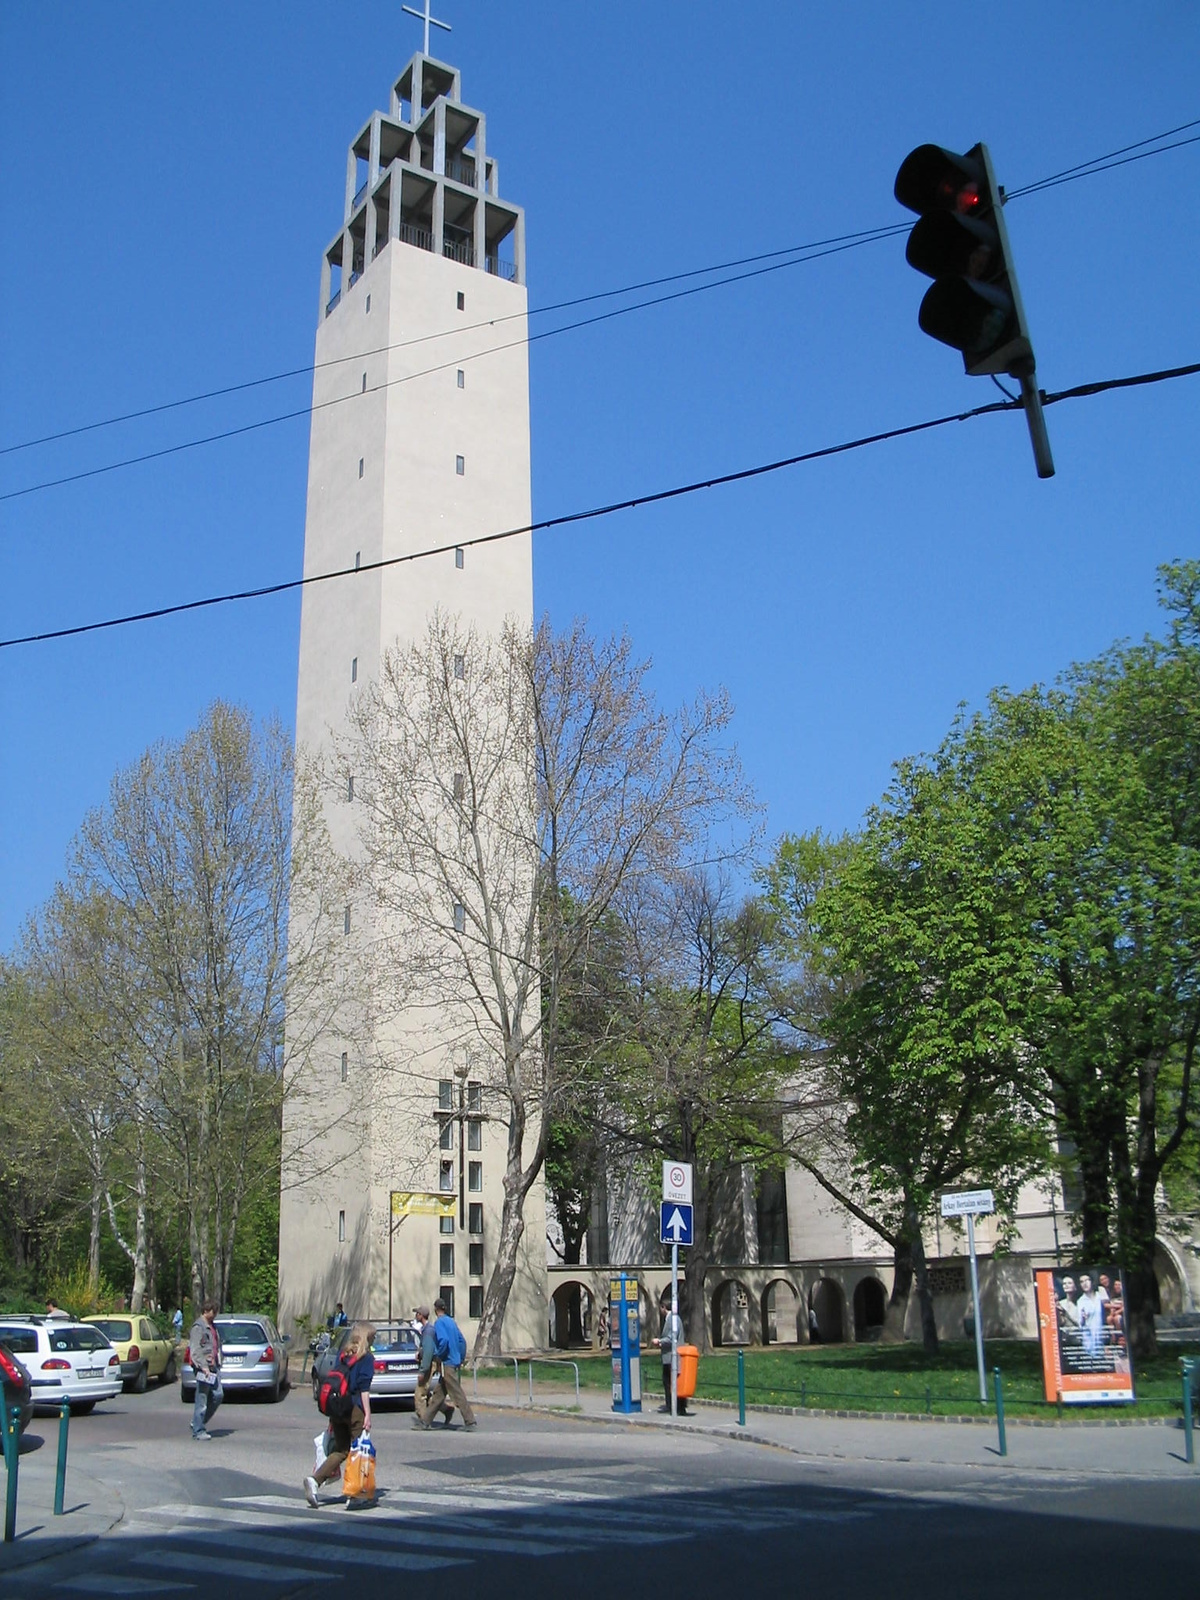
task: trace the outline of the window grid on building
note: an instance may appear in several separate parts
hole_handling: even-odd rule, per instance
[[[482,1112],[482,1084],[478,1082],[469,1082],[467,1086],[467,1110],[477,1112]]]
[[[444,1150],[451,1150],[453,1146],[453,1122],[448,1119],[442,1122],[439,1137],[440,1148]]]
[[[468,1233],[475,1235],[482,1235],[484,1231],[483,1207],[482,1203],[471,1202],[468,1206]]]
[[[452,1277],[454,1273],[454,1243],[442,1243],[439,1248],[439,1273],[444,1277]]]
[[[469,1243],[469,1272],[471,1276],[482,1277],[484,1272],[483,1243]]]
[[[439,1297],[445,1304],[448,1313],[452,1318],[454,1315],[454,1286],[451,1284],[442,1284],[439,1289]]]
[[[471,1151],[482,1151],[482,1123],[476,1120],[468,1121],[467,1136],[467,1148]]]
[[[443,1111],[453,1111],[453,1090],[454,1086],[452,1080],[439,1080],[438,1087],[438,1110]]]
[[[439,1224],[439,1233],[443,1235],[449,1235],[453,1236],[455,1229],[455,1220],[453,1215],[443,1215],[438,1218]]]
[[[482,1178],[482,1162],[468,1162],[468,1187],[471,1192],[481,1192],[483,1187]]]
[[[484,1292],[482,1284],[471,1284],[469,1288],[469,1318],[477,1320],[483,1316],[483,1296]]]
[[[440,1175],[439,1184],[441,1192],[454,1192],[454,1167],[452,1161],[442,1161],[440,1165]]]

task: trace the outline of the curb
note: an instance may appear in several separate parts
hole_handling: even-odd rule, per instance
[[[996,1427],[996,1417],[959,1414],[944,1415],[893,1411],[880,1411],[746,1404],[747,1413],[815,1418],[833,1418],[872,1421],[895,1421],[924,1424]],[[1044,1419],[1008,1415],[1007,1422],[1010,1427],[1059,1429],[1155,1427],[1182,1428],[1182,1419],[1171,1417],[1050,1418]],[[711,1400],[699,1398],[692,1401],[693,1405],[717,1409],[733,1409]]]

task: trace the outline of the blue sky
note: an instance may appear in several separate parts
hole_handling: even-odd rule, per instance
[[[1055,407],[1047,414],[1059,475],[1039,483],[1020,418],[988,419],[537,538],[535,603],[561,622],[583,613],[599,631],[627,626],[668,702],[723,683],[737,704],[737,738],[772,831],[854,826],[900,755],[936,745],[960,702],[978,703],[995,683],[1022,686],[1156,625],[1155,566],[1197,551],[1196,473],[1200,378]],[[983,138],[1010,190],[1200,115],[1200,11],[1191,3],[858,4],[444,0],[437,52],[462,70],[465,99],[485,111],[503,194],[527,207],[531,306],[904,218],[890,191],[901,158],[927,139],[963,150]],[[6,444],[311,360],[322,249],[340,224],[346,148],[421,39],[396,0],[342,6],[214,0],[202,7],[11,0],[0,11],[0,186],[9,268],[0,316],[0,442]],[[923,285],[895,239],[544,341],[530,352],[535,517],[651,490],[985,402],[996,392],[915,326]],[[293,721],[299,603],[291,596],[0,654],[0,950],[53,887],[73,833],[116,772],[156,739],[179,737],[217,695]],[[202,450],[0,503],[0,635],[8,636],[297,575],[302,549],[308,427],[297,420]],[[1006,210],[1045,389],[1178,364],[1200,355],[1200,144],[1017,201]],[[0,458],[0,493],[307,403],[306,379]]]

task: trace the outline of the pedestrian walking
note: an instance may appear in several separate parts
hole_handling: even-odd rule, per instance
[[[459,1409],[465,1427],[472,1430],[476,1425],[476,1417],[461,1385],[460,1372],[467,1353],[466,1341],[443,1300],[434,1300],[434,1310],[437,1314],[434,1323],[434,1338],[436,1355],[441,1363],[442,1380],[449,1401]]]
[[[668,1308],[665,1312],[660,1337],[653,1342],[661,1347],[665,1403],[659,1410],[667,1413],[671,1412],[673,1363],[672,1354],[674,1348],[683,1343],[684,1337],[683,1323],[679,1313]],[[676,1397],[676,1416],[688,1416],[685,1400]]]
[[[435,1332],[428,1306],[418,1306],[414,1312],[414,1318],[420,1330],[420,1349],[417,1382],[414,1397],[414,1426],[428,1429],[439,1412],[443,1414],[445,1427],[451,1425],[454,1407],[449,1400],[441,1374],[441,1366],[437,1356]]]
[[[338,1477],[353,1445],[363,1436],[369,1438],[371,1423],[370,1387],[374,1373],[374,1354],[371,1346],[377,1330],[368,1322],[356,1322],[338,1355],[332,1374],[344,1375],[345,1380],[340,1397],[329,1401],[328,1417],[332,1448],[319,1467],[302,1481],[309,1506],[319,1507],[318,1489],[324,1484]]]
[[[190,1357],[195,1379],[195,1390],[191,1429],[194,1440],[207,1441],[212,1437],[208,1430],[208,1423],[223,1400],[223,1390],[220,1380],[220,1337],[214,1323],[217,1306],[213,1299],[205,1299],[200,1316],[193,1325],[189,1338]]]

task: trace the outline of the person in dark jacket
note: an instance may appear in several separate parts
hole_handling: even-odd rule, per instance
[[[348,1387],[351,1409],[349,1417],[329,1417],[332,1449],[316,1472],[303,1480],[306,1499],[313,1508],[319,1505],[318,1490],[321,1485],[337,1478],[354,1442],[364,1435],[369,1437],[371,1424],[370,1386],[374,1375],[374,1355],[372,1347],[376,1329],[367,1322],[358,1322],[353,1327],[337,1359],[348,1370]]]
[[[436,1349],[436,1338],[428,1306],[420,1306],[415,1309],[414,1318],[420,1331],[420,1348],[417,1381],[414,1397],[414,1426],[428,1429],[439,1412],[443,1413],[445,1427],[451,1424],[454,1408],[449,1402],[441,1376]]]

